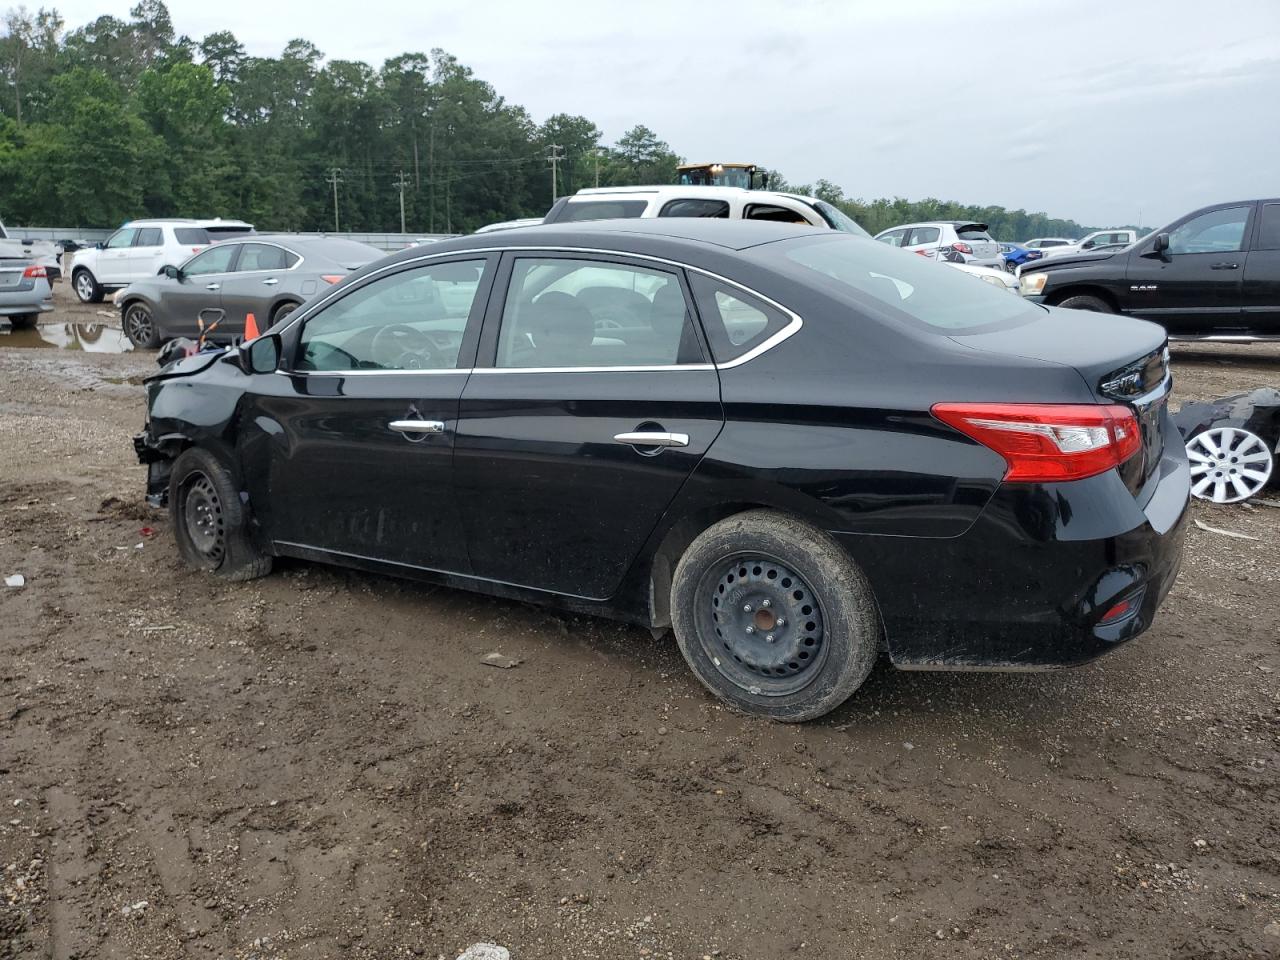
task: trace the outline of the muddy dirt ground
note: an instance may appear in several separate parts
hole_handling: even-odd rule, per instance
[[[146,509],[129,439],[143,419],[139,378],[154,367],[151,354],[91,352],[120,345],[113,321],[86,307],[51,315],[37,334],[0,334],[0,574],[23,573],[26,586],[0,591],[0,958],[452,958],[476,940],[506,945],[516,960],[572,958],[1236,958],[1280,956],[1280,508],[1194,505],[1194,518],[1253,540],[1190,528],[1184,572],[1151,632],[1106,659],[1075,671],[1038,674],[919,674],[879,667],[855,699],[825,720],[793,728],[745,718],[719,708],[688,674],[672,641],[616,624],[300,562],[282,562],[269,578],[237,586],[214,581],[179,566],[167,516]],[[1182,400],[1280,383],[1278,347],[1176,348],[1175,377]],[[480,663],[494,649],[524,661],[509,671]],[[71,320],[109,324],[94,331],[67,326]]]

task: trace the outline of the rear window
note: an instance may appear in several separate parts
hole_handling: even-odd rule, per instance
[[[988,231],[987,227],[983,225],[974,224],[957,228],[957,235],[962,240],[993,241]]]
[[[648,205],[648,200],[615,200],[613,201],[582,201],[566,203],[558,215],[555,222],[576,222],[605,219],[628,218],[640,218]]]
[[[1042,309],[991,284],[976,283],[962,271],[878,243],[862,243],[829,236],[787,242],[783,248],[787,259],[817,274],[833,294],[872,301],[890,316],[921,329],[944,334],[976,332],[1026,323],[1042,315]]]

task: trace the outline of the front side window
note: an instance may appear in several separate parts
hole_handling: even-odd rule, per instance
[[[160,247],[163,243],[163,237],[161,228],[140,228],[137,233],[134,243],[135,247]]]
[[[246,243],[242,245],[240,258],[237,263],[236,272],[279,270],[285,269],[297,261],[298,257],[280,247],[261,243]]]
[[[758,220],[805,225],[811,225],[809,221],[799,212],[782,206],[770,204],[752,204],[747,207],[744,215],[744,219]]]
[[[1213,211],[1194,217],[1170,232],[1167,252],[1172,255],[1196,253],[1219,253],[1240,251],[1243,247],[1243,238],[1250,210],[1250,206],[1237,206]]]
[[[105,245],[107,249],[114,249],[132,246],[137,232],[136,228],[123,228],[114,234],[107,240]]]
[[[629,218],[640,218],[649,204],[646,199],[633,200],[585,201],[566,203],[557,216],[555,222],[579,222],[604,219]]]
[[[514,265],[498,336],[497,367],[511,368],[669,366],[704,361],[679,279],[674,273],[626,264],[564,258],[519,258]]]
[[[791,323],[791,317],[734,286],[700,274],[690,274],[690,283],[696,298],[714,359],[718,363],[727,363],[737,359],[764,342]]]
[[[1042,309],[1017,297],[1009,297],[1002,286],[972,282],[972,278],[958,270],[940,269],[932,261],[889,250],[874,244],[859,244],[842,237],[829,235],[821,238],[787,241],[784,249],[786,258],[813,272],[815,283],[827,287],[833,294],[856,302],[871,302],[892,318],[935,333],[975,332],[1028,322],[1042,315]],[[856,312],[850,311],[850,322],[856,322]]]
[[[464,335],[486,264],[483,259],[425,265],[379,278],[330,303],[306,321],[301,334],[296,369],[305,371],[456,369]]]
[[[236,245],[230,244],[222,246],[214,246],[191,258],[182,268],[183,274],[189,277],[196,276],[225,273],[229,271],[236,252]]]
[[[683,198],[671,201],[664,205],[659,214],[659,217],[729,218],[729,204],[724,200],[689,198]]]

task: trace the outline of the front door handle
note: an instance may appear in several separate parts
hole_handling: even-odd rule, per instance
[[[389,422],[388,426],[391,430],[405,434],[443,434],[446,426],[442,421],[420,420],[397,420]]]
[[[1239,265],[1236,263],[1222,262],[1210,265],[1212,270],[1233,270],[1238,269]]]
[[[263,285],[275,285],[280,281],[276,278],[269,278],[262,281]]]
[[[216,283],[211,283],[206,285],[206,289],[211,291],[215,291],[220,289],[220,285]]]
[[[641,431],[637,432],[620,433],[614,436],[615,442],[638,447],[686,447],[690,443],[688,434],[656,431]]]

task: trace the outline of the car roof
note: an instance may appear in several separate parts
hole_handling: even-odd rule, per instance
[[[818,198],[795,193],[724,186],[669,185],[639,185],[601,188],[584,188],[567,198],[569,202],[596,200],[613,197],[644,196],[654,196],[662,198],[691,198],[726,199],[731,196],[761,198],[785,198],[812,203]]]
[[[174,225],[204,227],[213,227],[218,226],[252,228],[252,224],[239,220],[230,220],[218,218],[208,219],[173,218],[147,218],[127,221],[122,227],[142,227],[154,225]]]

